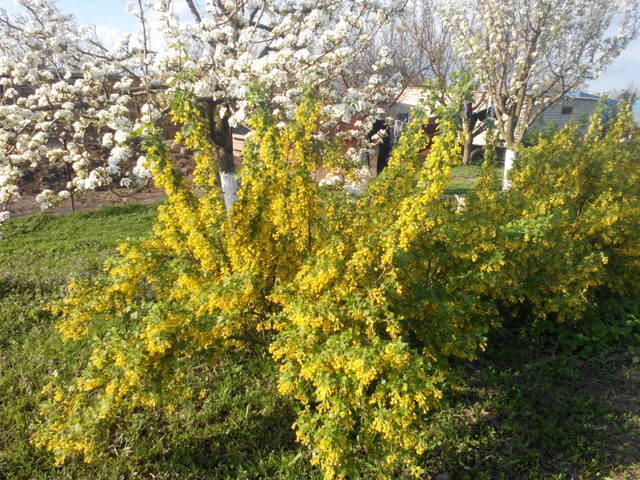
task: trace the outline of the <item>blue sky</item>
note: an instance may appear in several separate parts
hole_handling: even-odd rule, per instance
[[[62,12],[74,14],[80,23],[87,25],[98,25],[98,33],[105,36],[107,40],[111,40],[121,33],[133,31],[136,27],[136,19],[125,12],[125,6],[126,0],[57,0],[57,4]],[[587,84],[583,90],[593,93],[600,93],[623,88],[633,84],[640,88],[640,38],[629,44],[629,45],[618,59],[612,64],[607,69],[599,78]],[[0,0],[0,6],[14,11],[13,0]]]
[[[640,39],[636,39],[635,41],[631,42],[618,58],[613,62],[601,76],[589,84],[587,90],[594,93],[605,92],[614,89],[620,89],[633,84],[640,89]]]
[[[126,0],[55,0],[60,12],[73,14],[83,25],[95,25],[99,24],[113,26],[125,31],[130,31],[136,28],[136,22],[134,17],[129,15],[125,11]],[[14,0],[0,0],[0,6],[12,12],[17,10]]]
[[[68,13],[72,13],[82,24],[87,25],[102,24],[116,27],[124,31],[133,31],[136,27],[136,19],[125,12],[125,8],[126,2],[122,0],[57,0],[57,4],[61,12]]]

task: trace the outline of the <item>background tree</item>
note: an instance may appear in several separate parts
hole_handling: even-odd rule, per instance
[[[250,86],[258,83],[269,90],[272,110],[280,122],[292,117],[295,103],[307,85],[313,85],[320,98],[324,99],[328,117],[327,132],[356,112],[365,119],[358,129],[342,133],[364,137],[372,118],[393,88],[380,73],[385,57],[372,66],[366,83],[350,84],[345,67],[351,57],[364,48],[388,17],[390,9],[377,2],[325,0],[314,6],[299,1],[282,2],[271,0],[206,2],[187,1],[192,20],[177,17],[173,0],[129,2],[128,11],[139,19],[139,31],[122,38],[113,48],[107,48],[92,29],[80,26],[71,16],[61,14],[51,0],[20,0],[20,14],[13,16],[1,9],[0,73],[3,85],[0,114],[2,119],[0,197],[5,209],[19,193],[19,182],[26,169],[61,165],[69,179],[61,193],[46,189],[37,197],[45,208],[59,198],[73,197],[75,191],[110,185],[114,181],[126,186],[142,185],[150,176],[144,157],[138,155],[135,137],[144,131],[143,124],[166,108],[176,89],[194,91],[208,122],[215,174],[219,173],[228,209],[232,204],[237,186],[233,161],[232,129],[246,119]]]
[[[602,71],[638,33],[640,18],[640,7],[638,1],[580,0],[462,0],[442,5],[441,10],[444,20],[452,32],[457,53],[465,59],[486,89],[496,113],[497,129],[508,150],[519,144],[526,130],[543,110],[567,93],[599,75]],[[615,26],[618,31],[610,33]]]
[[[452,45],[453,35],[449,26],[438,12],[439,0],[413,0],[408,2],[403,10],[393,17],[392,21],[382,27],[367,49],[353,62],[354,70],[364,72],[379,56],[381,52],[386,52],[390,60],[384,71],[390,75],[395,75],[404,87],[424,86],[432,104],[444,105],[454,103],[459,100],[451,96],[452,88],[460,79],[454,74],[461,71],[465,76],[471,69],[465,58],[457,54]],[[478,112],[487,106],[486,96],[474,94],[468,97],[461,119],[461,139],[464,165],[469,163],[473,139],[486,129],[485,123],[478,121]],[[470,85],[477,84],[470,76],[467,80]]]
[[[41,175],[51,170],[65,182],[59,191],[44,189],[37,198],[42,207],[48,207],[61,198],[70,198],[73,206],[76,193],[119,182],[122,186],[140,186],[150,179],[150,172],[143,166],[144,160],[131,138],[137,116],[150,111],[134,101],[134,95],[143,91],[144,58],[127,37],[109,49],[100,43],[91,30],[77,24],[71,16],[61,14],[52,2],[23,0],[19,14],[11,17],[4,9],[0,9],[0,148],[0,197],[4,219],[8,214],[7,209],[11,201],[20,195],[19,183],[26,170],[31,168]]]
[[[390,60],[385,69],[388,73],[398,74],[401,78],[403,86],[421,86],[425,79],[435,80],[443,89],[452,84],[450,76],[453,72],[461,69],[461,59],[455,53],[451,44],[451,35],[448,28],[437,13],[434,0],[413,0],[406,3],[405,8],[397,13],[388,23],[382,26],[373,40],[352,63],[352,69],[363,73],[374,63],[382,51],[386,51]]]
[[[625,87],[611,90],[608,95],[612,98],[615,99],[624,104],[632,105],[640,96],[640,86],[632,82]]]

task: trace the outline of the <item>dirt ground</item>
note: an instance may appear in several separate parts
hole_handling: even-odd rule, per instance
[[[126,203],[152,203],[161,201],[167,198],[163,190],[152,187],[148,187],[132,195],[130,191],[124,190],[117,190],[113,193],[109,191],[88,191],[78,196],[75,202],[75,211],[95,210],[107,205],[118,205]],[[9,209],[13,217],[30,215],[41,211],[38,204],[35,200],[36,194],[23,194],[24,195],[10,204]],[[46,214],[55,215],[64,214],[72,212],[72,202],[68,199],[60,202],[55,206],[45,211]]]

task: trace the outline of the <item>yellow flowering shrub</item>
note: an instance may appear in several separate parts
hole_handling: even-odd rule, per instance
[[[107,262],[105,277],[70,283],[68,296],[58,307],[60,333],[69,340],[87,338],[93,349],[84,370],[70,386],[50,384],[33,443],[51,450],[60,463],[69,455],[82,454],[87,461],[104,451],[113,419],[145,407],[176,408],[183,397],[195,395],[182,380],[187,359],[211,360],[232,350],[255,349],[269,353],[279,368],[279,391],[300,403],[294,428],[299,442],[307,446],[326,479],[356,477],[373,468],[375,478],[421,477],[420,455],[431,447],[425,428],[429,415],[444,403],[447,391],[460,385],[451,361],[472,359],[486,347],[487,333],[510,315],[577,321],[598,292],[606,289],[619,295],[638,295],[638,230],[640,223],[638,134],[625,113],[608,129],[596,121],[586,136],[571,128],[520,153],[509,192],[501,192],[493,174],[496,152],[487,151],[483,177],[462,207],[443,194],[451,168],[460,158],[458,104],[441,108],[437,136],[430,140],[423,130],[424,114],[417,112],[394,151],[388,167],[356,197],[338,186],[322,186],[313,179],[320,166],[349,174],[341,142],[325,140],[323,108],[309,95],[299,106],[295,119],[284,126],[274,124],[265,98],[256,93],[256,112],[249,124],[253,131],[245,150],[238,197],[229,214],[225,210],[215,180],[214,148],[207,139],[207,126],[193,96],[182,91],[172,105],[173,120],[183,126],[177,139],[194,152],[197,164],[193,185],[177,173],[159,131],[145,138],[145,149],[157,183],[169,194],[151,235],[143,241],[121,245],[119,255]],[[418,154],[432,143],[424,163]]]
[[[207,129],[193,97],[184,92],[178,94],[172,108],[174,122],[185,125],[176,137],[193,151],[198,165],[193,186],[172,165],[167,147],[158,132],[145,138],[145,149],[157,184],[169,194],[149,238],[132,244],[121,244],[118,256],[107,263],[105,276],[97,280],[71,282],[66,299],[54,309],[62,315],[58,327],[64,339],[77,340],[89,335],[92,351],[88,365],[72,386],[49,385],[50,397],[41,410],[42,425],[32,438],[35,444],[51,449],[60,463],[70,454],[81,453],[90,461],[105,443],[111,420],[141,407],[168,404],[190,394],[189,386],[181,384],[183,361],[195,356],[207,361],[231,349],[245,349],[264,344],[273,322],[271,315],[277,306],[269,296],[277,281],[290,281],[306,258],[314,252],[321,236],[322,200],[310,173],[325,159],[337,158],[339,147],[330,142],[320,148],[311,141],[321,121],[320,105],[310,100],[299,107],[297,119],[284,128],[276,128],[267,116],[255,116],[252,125],[257,140],[248,142],[241,187],[231,215],[227,215],[212,176],[215,152],[207,137]]]
[[[530,309],[537,318],[561,321],[580,321],[587,307],[599,296],[637,297],[640,293],[639,257],[638,242],[640,234],[640,139],[628,110],[620,113],[616,121],[605,126],[599,113],[593,117],[589,130],[583,134],[577,126],[563,128],[555,137],[541,140],[537,145],[521,151],[511,178],[513,187],[499,201],[486,203],[502,233],[500,237],[513,265],[521,268],[510,273],[511,283],[520,285],[511,298],[502,296],[501,301],[504,305],[514,307],[514,300]]]

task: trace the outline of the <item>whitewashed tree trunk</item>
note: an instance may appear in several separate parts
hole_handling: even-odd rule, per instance
[[[508,177],[509,173],[513,166],[516,156],[516,152],[508,148],[505,153],[504,168],[503,181],[503,185],[502,190],[505,191],[509,189],[511,185]]]
[[[220,172],[220,178],[221,184],[224,197],[224,201],[227,212],[231,210],[232,206],[235,201],[237,197],[237,191],[239,187],[239,183],[236,175],[232,172]]]

